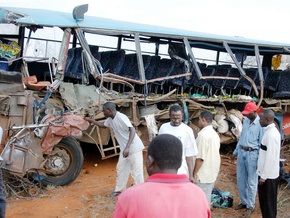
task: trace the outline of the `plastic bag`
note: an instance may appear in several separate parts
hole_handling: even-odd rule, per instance
[[[231,192],[224,192],[218,188],[214,188],[212,191],[212,195],[211,196],[214,208],[227,207],[232,207],[233,205],[233,196],[229,193]]]

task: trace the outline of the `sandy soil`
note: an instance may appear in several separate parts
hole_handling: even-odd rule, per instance
[[[114,187],[116,175],[115,168],[117,161],[117,157],[105,160],[101,160],[98,150],[95,146],[82,146],[85,157],[85,161],[83,169],[80,175],[71,185],[64,187],[50,187],[44,190],[40,196],[33,198],[14,198],[8,199],[7,210],[7,218],[38,217],[51,218],[65,217],[63,218],[82,217],[86,218],[101,217],[111,217],[115,204],[115,197],[110,196]],[[234,208],[239,202],[238,192],[236,184],[235,163],[230,161],[231,148],[227,148],[222,150],[222,164],[221,169],[216,186],[224,191],[228,191],[234,196]],[[290,217],[290,201],[289,199],[290,189],[284,189],[282,184],[279,194],[279,207],[278,218]],[[220,218],[225,217],[229,218],[234,217],[241,217],[243,211],[236,211],[232,208],[214,208],[212,211],[212,217]],[[261,217],[258,201],[257,199],[255,211],[252,215],[253,218]],[[290,156],[289,145],[286,150],[288,162]],[[128,185],[133,181],[129,180]],[[147,154],[145,150],[144,156]]]

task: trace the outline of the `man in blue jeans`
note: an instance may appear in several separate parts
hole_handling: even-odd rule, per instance
[[[245,109],[241,112],[247,117],[243,123],[243,127],[241,135],[233,154],[232,159],[237,155],[237,182],[238,188],[240,195],[240,199],[241,203],[235,207],[235,210],[246,209],[245,213],[243,215],[247,217],[253,212],[255,205],[255,199],[257,191],[258,180],[257,169],[257,165],[260,145],[263,132],[262,128],[259,121],[260,119],[256,112],[258,108],[254,102],[250,102],[245,105]]]
[[[1,156],[0,157],[0,218],[5,218],[6,206],[6,202],[3,189],[3,185],[2,170],[2,162],[3,160]],[[1,143],[3,132],[3,131],[0,125],[0,145]]]

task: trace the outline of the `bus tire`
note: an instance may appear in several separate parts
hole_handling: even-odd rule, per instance
[[[51,153],[45,157],[46,159],[45,170],[46,168],[46,176],[43,180],[42,183],[45,185],[61,186],[68,185],[74,181],[78,176],[82,170],[84,159],[82,150],[77,140],[71,137],[67,137],[62,139],[57,145],[55,145]]]

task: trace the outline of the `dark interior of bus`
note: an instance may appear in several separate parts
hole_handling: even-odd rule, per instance
[[[236,77],[240,80],[220,79],[200,79],[194,67],[185,50],[184,44],[179,41],[173,42],[168,38],[145,37],[140,40],[160,44],[165,43],[169,44],[169,57],[161,57],[158,53],[152,54],[143,54],[142,56],[147,84],[133,83],[140,80],[139,75],[138,61],[136,53],[126,53],[124,49],[105,51],[100,51],[99,46],[90,46],[91,53],[96,60],[100,62],[104,73],[108,72],[119,76],[124,80],[129,79],[136,92],[145,93],[145,85],[147,88],[147,93],[162,94],[166,93],[176,88],[178,94],[182,94],[186,93],[190,96],[198,93],[205,96],[222,95],[235,95],[239,94],[255,96],[252,84],[240,74],[238,69],[233,64],[215,64],[197,63],[203,76]],[[263,56],[262,67],[264,81],[264,98],[277,98],[281,99],[290,97],[290,86],[288,85],[290,80],[290,74],[288,71],[276,70],[271,70],[271,61],[274,54],[284,54],[287,52],[275,48],[271,49],[264,47],[259,47],[259,53]],[[73,47],[69,49],[64,74],[64,82],[83,83],[84,77],[88,84],[96,84],[96,80],[85,70],[84,59],[81,47],[75,47],[75,42]],[[51,80],[50,74],[49,63],[38,61],[27,62],[28,69],[31,76],[35,75],[39,81]],[[196,48],[208,49],[220,52],[225,52],[225,48],[221,43],[196,40],[191,40],[190,45]],[[243,53],[249,56],[254,56],[255,54],[253,46],[239,45],[230,45],[233,52],[237,54]],[[261,88],[259,77],[258,68],[244,68],[245,73],[254,81],[259,92]],[[103,85],[121,92],[127,92],[132,89],[121,84],[106,83]],[[22,60],[18,60],[9,66],[9,70],[20,72],[22,63]],[[178,77],[178,75],[191,72],[191,77]],[[1,69],[8,70],[7,65],[1,64]],[[127,40],[133,37],[116,36],[126,38]],[[190,65],[185,65],[187,60]]]

